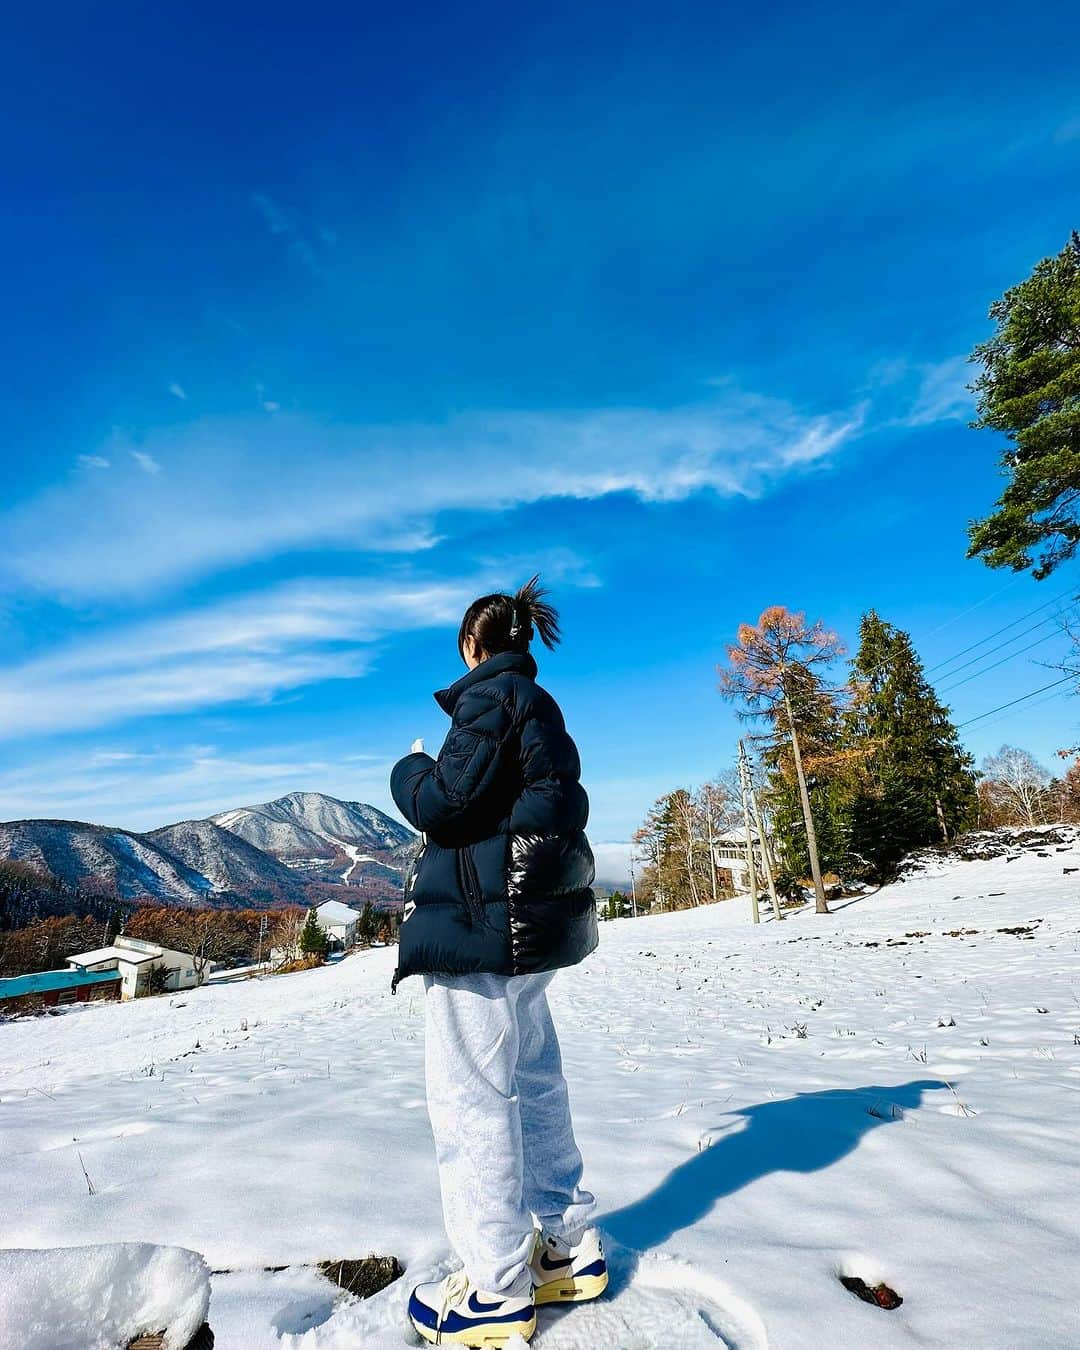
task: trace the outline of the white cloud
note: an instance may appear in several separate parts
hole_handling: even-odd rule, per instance
[[[397,814],[389,800],[387,782],[395,755],[318,753],[322,747],[277,747],[269,754],[228,753],[214,746],[201,745],[118,754],[91,750],[81,757],[69,752],[18,767],[0,769],[0,820],[30,818],[79,819],[144,831],[183,819],[202,818],[228,808],[269,800],[293,790],[316,790],[354,800],[368,800]]]
[[[974,404],[973,396],[967,388],[973,377],[973,369],[966,356],[956,356],[934,364],[928,364],[917,367],[920,376],[918,391],[910,411],[903,421],[909,427],[920,427],[947,420],[966,420],[971,416]]]
[[[141,469],[146,473],[152,475],[158,474],[161,470],[161,466],[150,454],[140,451],[131,451],[132,457]]]
[[[633,846],[629,841],[601,842],[593,841],[592,848],[595,860],[597,882],[613,886],[624,887],[629,891],[631,883],[630,870]]]
[[[78,465],[83,468],[102,469],[110,469],[110,460],[100,455],[84,455],[78,455]]]
[[[321,274],[319,259],[313,246],[304,236],[295,222],[274,200],[262,193],[252,193],[251,201],[271,233],[282,237],[287,241],[289,253],[305,267],[317,275]],[[324,238],[323,243],[330,242]]]
[[[706,490],[722,496],[758,497],[789,474],[822,465],[859,434],[866,413],[862,406],[831,414],[805,415],[784,402],[727,389],[703,403],[671,409],[601,409],[576,412],[511,412],[459,416],[442,424],[392,428],[325,426],[290,415],[197,422],[164,429],[136,453],[170,465],[169,479],[148,475],[136,484],[107,475],[58,485],[0,519],[8,544],[0,563],[0,585],[27,585],[66,596],[142,595],[223,568],[322,545],[377,552],[430,537],[441,514],[457,510],[495,512],[560,496],[587,500],[627,492],[646,502],[673,502]]]
[[[374,642],[390,633],[456,624],[469,600],[506,578],[505,562],[452,582],[392,578],[299,580],[172,617],[117,628],[42,657],[0,669],[0,740],[83,730],[149,717],[242,703],[265,702],[317,682],[363,675],[374,660]],[[573,560],[552,556],[545,574],[573,579]]]
[[[182,386],[176,382],[172,382],[168,387],[168,391],[179,400],[188,401],[188,395]]]

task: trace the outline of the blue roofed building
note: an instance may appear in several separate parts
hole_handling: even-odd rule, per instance
[[[0,979],[0,1015],[20,1014],[77,1003],[121,999],[121,975],[117,970],[101,971],[69,970],[43,972]]]

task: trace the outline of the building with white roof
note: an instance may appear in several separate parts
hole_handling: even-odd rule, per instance
[[[72,956],[68,960],[68,969],[92,972],[117,971],[121,978],[121,998],[127,1000],[150,992],[151,969],[165,968],[163,991],[172,991],[194,987],[202,982],[194,958],[190,955],[151,942],[119,935],[112,945]],[[203,978],[214,963],[206,961],[203,972]]]
[[[329,938],[331,946],[347,948],[355,942],[357,926],[361,916],[359,912],[338,901],[331,900],[317,906],[315,912],[317,922]]]

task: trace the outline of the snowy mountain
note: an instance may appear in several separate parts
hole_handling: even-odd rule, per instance
[[[1075,1269],[1080,1233],[1076,1095],[1080,1062],[1076,943],[1080,905],[1080,843],[1074,830],[990,858],[940,851],[902,882],[838,903],[830,916],[807,909],[753,926],[746,898],[679,913],[603,923],[599,950],[580,967],[557,975],[550,990],[589,1187],[596,1193],[614,1278],[598,1303],[541,1311],[531,1350],[932,1350],[1059,1350],[1080,1345]],[[0,1198],[5,1247],[68,1249],[79,1243],[166,1242],[199,1252],[213,1270],[209,1319],[217,1350],[392,1350],[417,1343],[404,1329],[408,1288],[451,1268],[424,1099],[424,997],[418,980],[388,992],[396,951],[377,947],[325,968],[124,1003],[80,1006],[0,1026]],[[352,1300],[321,1276],[317,1262],[373,1252],[399,1257],[406,1275],[370,1300]],[[841,1279],[888,1284],[904,1301],[894,1312],[860,1300]],[[68,1292],[57,1278],[44,1291],[56,1303]],[[82,1306],[100,1310],[88,1278]]]
[[[302,880],[278,859],[210,820],[193,820],[151,831],[147,837],[206,878],[216,892],[229,892],[248,898],[257,896],[300,903],[304,898]]]
[[[127,899],[148,897],[176,904],[308,903],[326,899],[343,886],[364,888],[364,899],[385,903],[399,900],[403,873],[417,839],[409,829],[368,804],[341,801],[323,794],[297,792],[261,805],[223,812],[212,818],[167,825],[144,834],[82,822],[29,820],[0,823],[0,858],[21,860],[85,890]]]
[[[129,831],[81,822],[50,820],[25,820],[0,823],[0,858],[18,860],[37,867],[70,884],[129,899],[148,896],[175,903],[206,904],[216,886],[205,874],[174,854],[154,838]]]
[[[346,802],[318,792],[294,792],[270,802],[223,812],[211,817],[212,821],[283,861],[335,858],[348,847],[385,854],[415,838],[410,830],[372,806],[358,802]]]

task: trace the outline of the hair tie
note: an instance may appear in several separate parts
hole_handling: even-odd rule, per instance
[[[512,617],[509,635],[511,639],[515,639],[521,630],[521,624],[519,620],[517,602],[515,599],[512,603]]]

